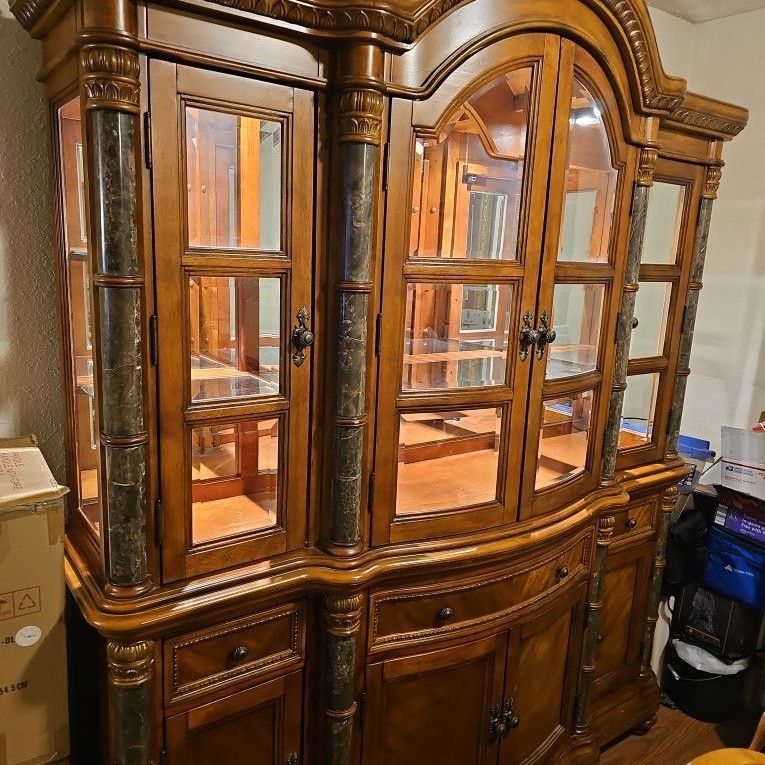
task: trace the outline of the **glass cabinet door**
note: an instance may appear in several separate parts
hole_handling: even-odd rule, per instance
[[[589,54],[568,41],[563,41],[557,114],[546,226],[546,244],[540,284],[538,317],[535,326],[539,334],[531,383],[521,517],[536,515],[580,496],[597,484],[599,466],[597,462],[610,391],[604,369],[609,369],[614,347],[605,340],[613,331],[618,307],[613,295],[615,278],[624,262],[630,186],[628,175],[635,158],[622,137],[618,109],[606,77]]]
[[[65,359],[69,378],[67,386],[71,409],[69,443],[69,465],[75,474],[70,476],[71,497],[86,528],[97,538],[101,533],[100,481],[99,474],[100,454],[96,394],[98,388],[93,361],[94,335],[90,253],[88,248],[85,170],[80,100],[76,95],[58,109],[56,126],[59,161],[59,212],[63,237],[62,277],[66,298],[64,330],[67,348]]]
[[[663,458],[665,439],[675,375],[675,365],[680,336],[684,301],[687,293],[693,238],[687,232],[695,230],[695,218],[700,196],[701,171],[695,166],[660,158],[656,168],[654,184],[650,190],[635,312],[636,325],[632,332],[627,382],[619,438],[619,467],[627,467]]]
[[[432,97],[422,102],[395,100],[392,105],[389,190],[381,325],[373,529],[373,543],[450,535],[508,523],[516,518],[531,354],[521,352],[518,338],[526,316],[535,313],[542,238],[541,228],[533,222],[532,211],[544,208],[551,141],[560,39],[553,36],[527,34],[506,42],[501,65],[488,77],[473,63],[476,85],[465,87],[465,78],[449,77]]]
[[[312,352],[291,346],[292,325],[311,319],[312,202],[313,96],[297,89],[197,70],[162,62],[151,62],[156,250],[161,462],[165,532],[162,567],[167,581],[258,559],[302,546],[305,540],[308,449],[307,411]],[[293,225],[292,210],[299,210],[300,225]]]

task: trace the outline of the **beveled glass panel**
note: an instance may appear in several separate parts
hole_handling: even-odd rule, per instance
[[[188,198],[188,238],[190,246],[279,250],[281,245],[282,215],[282,155],[283,147],[282,124],[277,121],[189,106],[185,110],[186,177]]]
[[[569,123],[569,135],[565,191],[558,260],[564,262],[609,262],[609,243],[613,216],[618,173],[613,166],[607,133],[600,105],[581,82],[574,80]]]
[[[246,397],[261,397],[280,393],[281,329],[281,281],[274,277],[237,277],[192,275],[188,282],[191,400],[195,402]]]
[[[538,459],[535,489],[540,490],[573,478],[585,470],[590,437],[595,396],[593,389],[583,392],[546,400],[543,404],[543,418],[538,451]]]
[[[597,368],[605,287],[603,284],[560,284],[555,285],[553,304],[552,324],[557,336],[553,344],[546,347],[549,355],[546,370],[546,379],[550,380],[570,377],[591,372]]]
[[[685,198],[685,187],[677,184],[656,181],[650,191],[643,248],[640,262],[648,264],[675,264],[677,256]]]
[[[407,285],[403,364],[402,390],[406,391],[503,385],[505,381],[509,327],[511,310],[511,289],[509,285],[489,284],[418,283]]]
[[[531,66],[500,75],[455,109],[452,116],[436,139],[416,138],[409,252],[411,257],[495,260],[513,260],[517,258],[518,236],[533,74]]]
[[[636,295],[635,314],[638,324],[631,334],[630,357],[635,358],[655,357],[663,355],[669,311],[673,286],[671,282],[640,282],[639,289]]]
[[[478,409],[456,409],[447,411],[402,413],[400,418],[396,514],[403,515],[444,511],[492,503],[497,500],[498,460],[502,422],[502,410],[493,407]]]
[[[660,378],[659,372],[650,374],[636,375],[627,377],[627,388],[625,392],[618,446],[621,450],[646,445],[652,441],[655,414]]]
[[[67,306],[69,329],[68,337],[73,368],[75,397],[74,426],[76,437],[76,457],[81,511],[93,530],[100,533],[99,483],[100,440],[96,415],[93,349],[93,310],[91,290],[91,268],[87,237],[86,199],[83,145],[79,97],[75,97],[60,108],[58,117],[61,184],[62,212],[68,276]]]
[[[229,424],[220,424],[195,427],[190,430],[191,476],[191,528],[192,544],[197,545],[216,540],[259,531],[276,525],[278,513],[280,461],[279,455],[280,423],[278,419],[264,419]]]

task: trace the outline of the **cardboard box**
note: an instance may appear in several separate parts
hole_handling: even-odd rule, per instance
[[[65,624],[64,619],[64,499],[67,489],[56,484],[32,437],[24,439],[0,440],[0,765],[35,765],[57,761],[69,755]]]
[[[722,452],[721,485],[760,499],[765,499],[765,433],[723,426],[721,430]]]

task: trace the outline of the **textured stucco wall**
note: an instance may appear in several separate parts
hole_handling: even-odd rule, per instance
[[[7,0],[0,0],[0,192],[0,436],[36,433],[43,451],[57,479],[64,481],[63,413],[59,333],[57,325],[50,202],[49,159],[46,107],[42,88],[34,79],[40,64],[40,48],[9,13]]]

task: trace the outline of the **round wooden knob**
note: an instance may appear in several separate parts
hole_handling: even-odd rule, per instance
[[[454,611],[451,607],[445,606],[438,611],[436,615],[436,623],[444,623],[451,619],[454,615]]]
[[[631,530],[635,528],[637,525],[637,520],[634,518],[629,518],[626,522],[626,527]]]
[[[564,579],[569,575],[569,571],[568,567],[564,565],[557,569],[557,575],[559,579]]]
[[[429,212],[430,214],[434,214],[438,212],[438,208],[435,206],[433,206],[429,208]]]
[[[246,645],[238,645],[234,647],[231,653],[231,657],[236,661],[240,661],[246,658],[249,652],[249,651]]]

